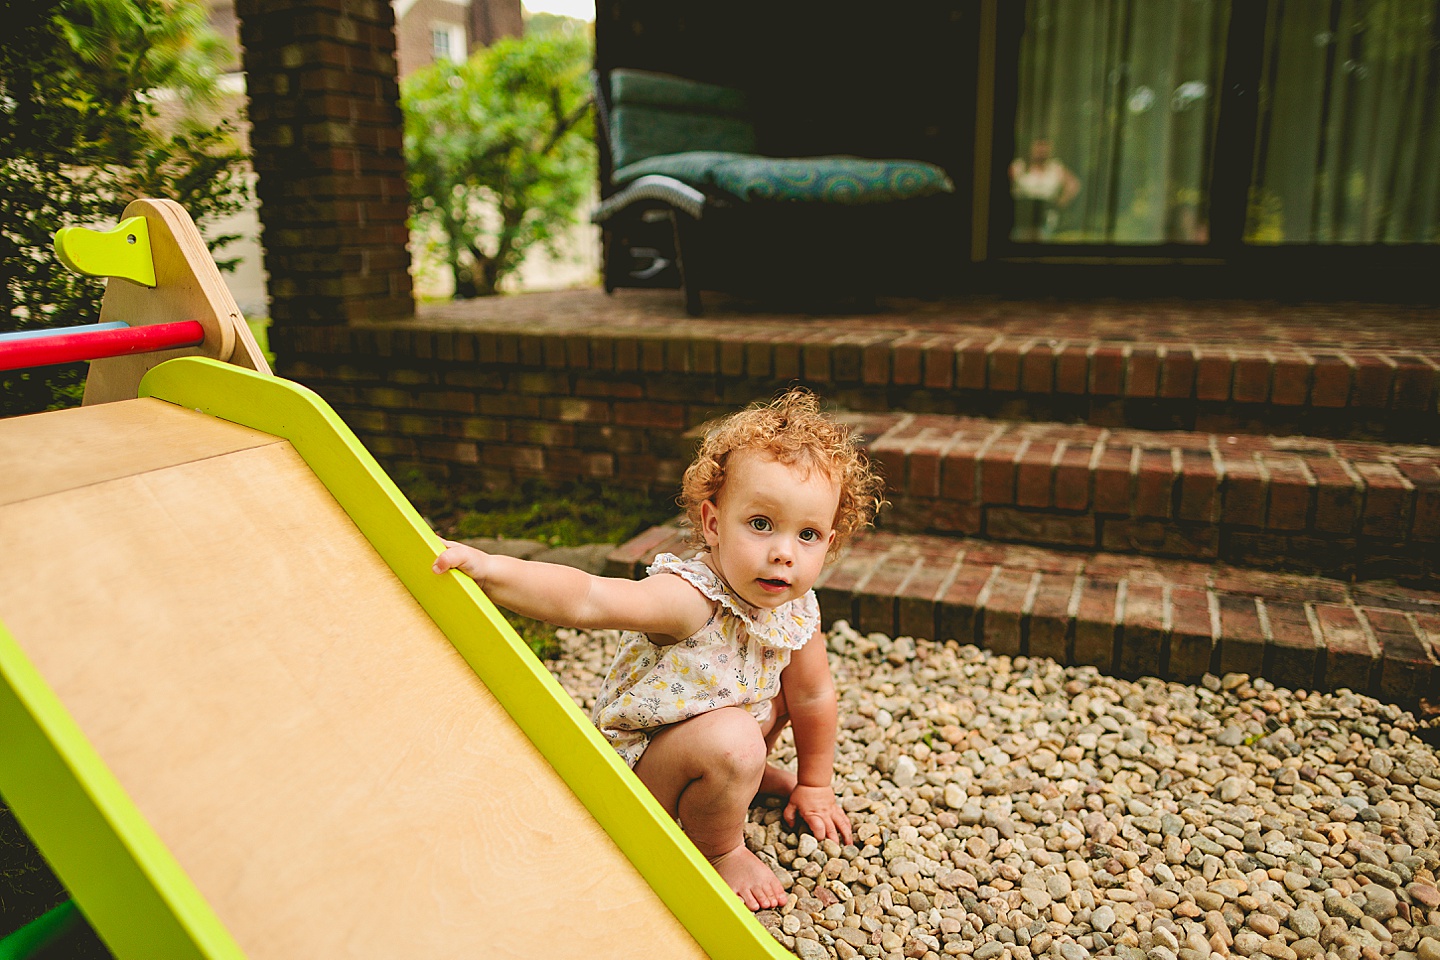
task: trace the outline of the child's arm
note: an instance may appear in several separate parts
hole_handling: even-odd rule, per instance
[[[712,613],[712,602],[678,576],[653,576],[640,581],[595,576],[568,566],[488,554],[473,547],[447,540],[447,549],[438,556],[432,568],[437,575],[453,568],[471,576],[494,602],[524,616],[562,626],[586,629],[616,629],[642,631],[658,640],[663,638],[684,639],[701,629]]]
[[[834,839],[843,844],[851,844],[853,837],[850,821],[838,804],[831,784],[837,731],[837,705],[823,634],[818,630],[805,646],[794,653],[782,676],[782,685],[793,731],[797,760],[797,783],[784,810],[785,822],[793,824],[796,812],[803,818],[817,839]]]

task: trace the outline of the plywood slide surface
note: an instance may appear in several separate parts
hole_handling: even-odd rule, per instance
[[[98,422],[79,415],[52,419],[41,458],[45,476],[0,497],[0,617],[247,957],[702,957],[703,952],[497,702],[287,442],[153,399],[88,408],[134,426],[108,469],[96,470],[84,435]],[[11,456],[24,421],[0,422],[0,455]]]

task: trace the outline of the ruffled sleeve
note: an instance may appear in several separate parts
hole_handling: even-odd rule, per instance
[[[732,592],[728,586],[704,561],[697,558],[682,560],[674,554],[661,553],[647,569],[647,575],[668,573],[680,576],[711,600],[717,601],[725,611],[741,620],[752,637],[763,645],[797,651],[811,638],[820,625],[820,611],[813,590],[801,597],[773,609],[756,608]]]

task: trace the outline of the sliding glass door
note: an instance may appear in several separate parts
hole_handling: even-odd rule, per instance
[[[998,0],[993,143],[990,148],[989,256],[998,258],[1141,257],[1260,263],[1267,248],[1352,245],[1418,246],[1440,242],[1440,0],[1028,0],[1021,6]]]

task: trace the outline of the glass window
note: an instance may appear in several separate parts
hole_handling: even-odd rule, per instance
[[[1230,3],[1224,0],[1033,0],[1026,5],[1026,24],[1019,57],[1016,154],[1007,171],[1015,210],[1011,239],[1023,243],[1206,243],[1209,238],[1209,187]]]
[[[1428,0],[1269,0],[1254,169],[1246,225],[1246,240],[1256,243],[1435,243],[1440,240],[1440,123],[1437,90],[1436,2]]]
[[[459,60],[464,58],[464,32],[463,27],[454,24],[432,25],[432,60]]]

